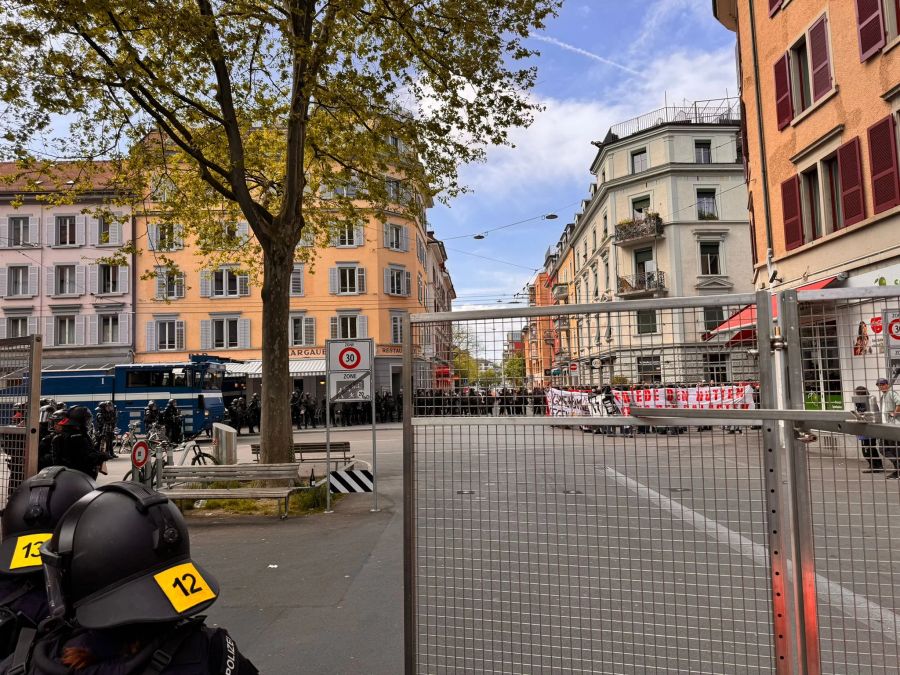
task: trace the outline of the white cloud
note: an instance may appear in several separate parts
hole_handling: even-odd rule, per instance
[[[638,53],[645,51],[648,45],[666,45],[665,37],[660,41],[661,36],[670,35],[673,29],[679,32],[693,28],[712,18],[709,0],[656,0],[649,8],[641,21],[642,31],[638,37],[632,42],[631,53]]]

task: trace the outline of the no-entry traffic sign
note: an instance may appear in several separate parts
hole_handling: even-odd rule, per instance
[[[578,372],[579,368],[578,363],[573,362],[569,364],[569,371],[573,373],[574,373]]]
[[[131,455],[131,459],[133,466],[139,469],[144,467],[149,458],[149,447],[146,441],[140,440],[133,445]]]

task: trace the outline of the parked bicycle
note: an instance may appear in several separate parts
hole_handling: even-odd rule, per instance
[[[159,484],[158,462],[162,461],[162,466],[174,462],[174,458],[180,453],[180,460],[176,463],[183,466],[190,455],[190,465],[217,465],[218,461],[212,454],[202,451],[196,440],[198,434],[179,444],[175,445],[163,438],[155,437],[152,442],[148,439],[151,450],[152,459],[145,464],[139,471],[140,482],[149,483],[152,488],[157,488]],[[133,469],[127,472],[123,478],[124,481],[131,481],[133,477]]]

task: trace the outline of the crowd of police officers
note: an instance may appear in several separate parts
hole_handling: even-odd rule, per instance
[[[259,673],[239,651],[226,629],[207,626],[200,614],[215,602],[220,592],[215,578],[191,558],[188,530],[179,509],[164,496],[138,483],[118,482],[96,488],[94,482],[103,463],[111,456],[115,427],[115,409],[109,401],[98,405],[94,417],[83,405],[67,409],[50,401],[41,401],[39,472],[10,493],[0,523],[0,675],[89,673],[93,675],[170,674],[190,675]],[[172,402],[161,412],[152,404],[145,413],[149,421],[176,432]]]
[[[524,388],[502,388],[498,390],[479,389],[475,387],[459,390],[420,389],[416,391],[414,406],[414,415],[419,416],[520,416],[528,415],[542,416],[547,414],[546,392],[541,388],[528,389]]]

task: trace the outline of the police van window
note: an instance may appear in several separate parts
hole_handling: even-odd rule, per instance
[[[126,387],[133,388],[145,388],[150,386],[151,376],[151,372],[147,371],[134,371],[126,373]]]
[[[208,390],[221,390],[223,377],[221,372],[217,372],[207,371],[204,376],[203,385],[203,389]]]
[[[164,371],[160,370],[141,370],[126,373],[126,386],[132,388],[166,388],[189,387],[191,382],[190,371],[173,372],[168,370]]]

